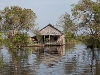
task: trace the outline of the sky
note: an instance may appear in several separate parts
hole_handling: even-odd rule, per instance
[[[7,6],[19,6],[23,8],[30,9],[34,10],[32,11],[35,12],[37,17],[36,21],[37,25],[40,29],[49,24],[49,23],[55,26],[56,26],[57,21],[59,21],[59,17],[63,14],[65,14],[66,11],[67,13],[71,14],[71,4],[76,3],[78,3],[79,0],[0,0],[0,10],[2,10]]]

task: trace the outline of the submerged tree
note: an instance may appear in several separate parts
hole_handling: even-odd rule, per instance
[[[35,24],[36,14],[30,9],[24,9],[26,8],[22,9],[21,7],[17,6],[12,6],[10,7],[5,7],[3,11],[2,9],[0,12],[0,25],[1,31],[5,33],[6,38],[4,39],[5,41],[4,40],[5,45],[7,42],[10,47],[14,46],[15,47],[19,45],[20,46],[26,45],[26,41],[27,42],[29,38],[27,36],[29,36],[24,33],[30,30],[34,29]],[[27,39],[25,38],[27,37]]]
[[[79,4],[73,4],[72,7],[72,15],[73,15],[75,20],[77,21],[78,25],[78,31],[82,32],[80,34],[84,37],[80,40],[83,41],[88,45],[92,47],[94,46],[98,46],[100,42],[99,38],[100,40],[100,3],[98,2],[94,2],[91,0],[81,0],[77,3]]]

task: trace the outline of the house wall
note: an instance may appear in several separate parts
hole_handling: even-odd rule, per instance
[[[62,35],[58,38],[57,42],[60,42],[60,44],[65,44],[65,37],[66,36]]]
[[[63,43],[64,45],[65,43],[65,35],[62,35]]]

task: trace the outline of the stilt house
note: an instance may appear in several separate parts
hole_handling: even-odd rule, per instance
[[[40,32],[42,36],[41,38],[40,43],[46,45],[64,45],[65,43],[64,34],[59,30],[52,25],[50,24],[48,24],[48,25],[41,29]]]

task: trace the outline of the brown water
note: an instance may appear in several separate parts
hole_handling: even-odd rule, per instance
[[[65,46],[57,47],[48,47],[42,48],[34,47],[21,49],[17,50],[13,49],[9,49],[5,47],[2,47],[4,48],[0,50],[0,75],[100,75],[100,50],[98,49],[90,50],[92,49],[86,49],[86,46],[82,44],[78,44],[74,46],[67,46],[65,49]]]

